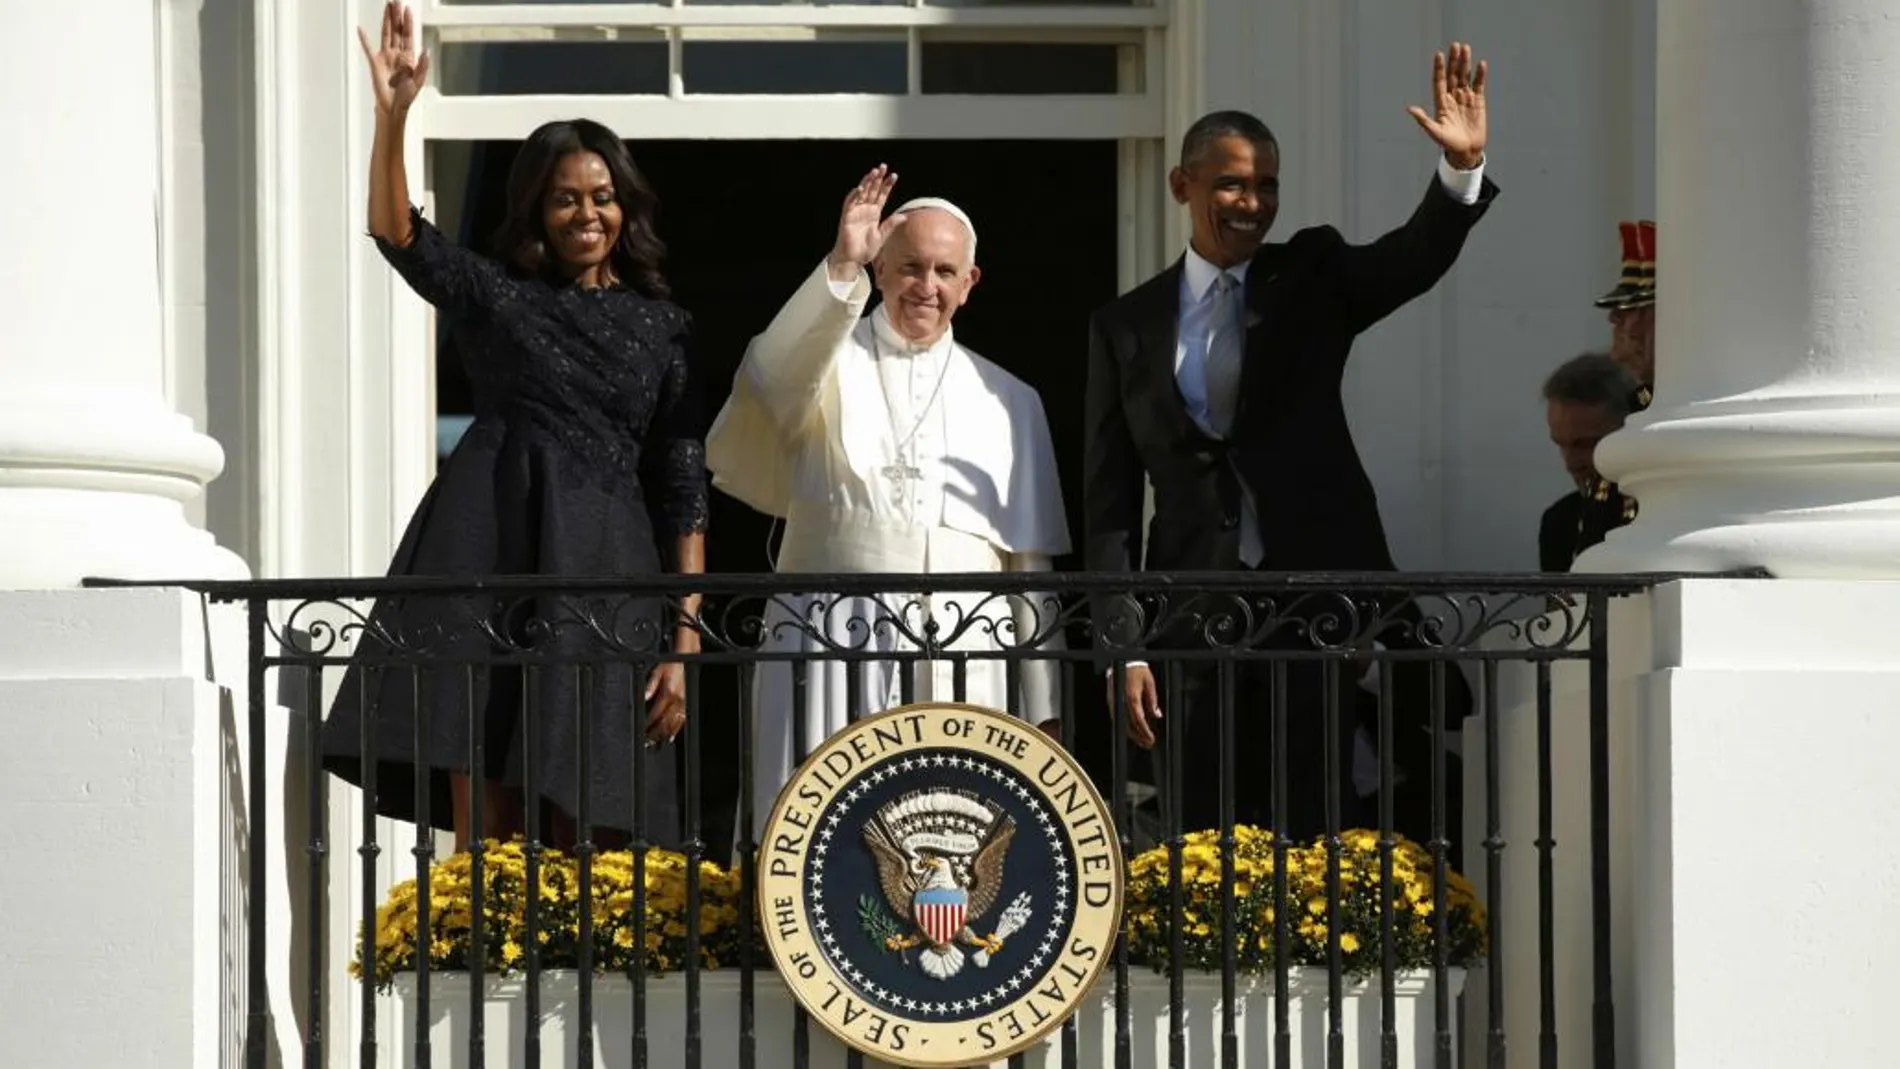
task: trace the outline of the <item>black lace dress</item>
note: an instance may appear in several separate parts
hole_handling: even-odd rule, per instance
[[[523,277],[450,241],[414,212],[414,239],[407,249],[377,242],[394,269],[444,316],[454,333],[473,390],[475,419],[418,506],[390,565],[390,576],[493,576],[621,577],[661,572],[677,535],[702,530],[708,517],[703,431],[687,355],[688,316],[678,306],[623,288],[589,289]],[[480,597],[406,596],[379,600],[324,724],[325,767],[361,787],[373,761],[375,811],[402,820],[418,819],[417,766],[425,772],[429,824],[450,827],[449,773],[467,771],[478,759],[490,781],[522,786],[574,814],[585,747],[590,825],[633,828],[635,760],[640,761],[640,814],[648,840],[663,845],[678,840],[677,747],[641,752],[645,717],[643,656],[664,648],[674,624],[657,600],[588,596],[538,597],[498,594]],[[551,658],[537,667],[483,666],[526,649]],[[416,761],[419,711],[423,753]],[[406,663],[383,668],[392,652]]]

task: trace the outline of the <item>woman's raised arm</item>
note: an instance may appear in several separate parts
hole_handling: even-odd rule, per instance
[[[413,14],[398,2],[385,5],[379,43],[373,45],[368,35],[359,29],[359,35],[368,63],[377,106],[368,185],[368,229],[385,258],[420,296],[440,310],[454,315],[479,315],[503,298],[507,284],[499,263],[450,242],[414,209],[409,198],[403,149],[407,116],[426,78],[431,60],[417,49],[418,38]]]
[[[373,46],[368,33],[359,27],[358,36],[368,63],[376,105],[374,134],[369,177],[368,228],[372,235],[398,247],[407,247],[413,239],[403,146],[407,114],[426,78],[431,58],[419,52],[413,11],[393,0],[384,7],[379,42]]]

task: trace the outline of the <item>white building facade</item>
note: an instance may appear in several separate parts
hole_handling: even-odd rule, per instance
[[[1347,405],[1402,568],[1517,572],[1533,567],[1537,515],[1567,484],[1542,423],[1538,385],[1552,365],[1608,339],[1592,297],[1613,282],[1616,219],[1659,218],[1665,243],[1656,406],[1603,447],[1601,464],[1642,502],[1642,515],[1583,562],[1614,571],[1771,569],[1774,582],[1683,580],[1621,607],[1613,663],[1618,729],[1619,1065],[1884,1065],[1882,984],[1900,950],[1900,856],[1879,846],[1882,816],[1900,799],[1900,586],[1900,295],[1900,28],[1879,0],[1440,0],[1400,5],[1334,0],[453,3],[415,5],[438,63],[410,124],[409,173],[426,210],[449,221],[474,218],[476,143],[515,140],[542,121],[586,114],[632,140],[757,146],[732,208],[822,235],[837,202],[781,203],[770,170],[800,144],[1070,142],[1102,146],[1116,291],[1163,269],[1186,242],[1164,175],[1186,125],[1215,107],[1255,111],[1283,145],[1281,234],[1324,221],[1363,241],[1402,221],[1430,178],[1433,151],[1403,109],[1427,101],[1430,53],[1459,38],[1492,63],[1490,173],[1503,192],[1446,281],[1361,340],[1349,374]],[[380,15],[374,0],[69,0],[0,8],[0,212],[13,247],[0,291],[0,585],[1,845],[16,859],[0,898],[33,919],[5,974],[8,1032],[43,1065],[217,1065],[235,1049],[245,849],[270,849],[279,940],[265,949],[289,997],[298,827],[243,828],[243,801],[257,778],[297,789],[285,719],[256,747],[242,716],[249,680],[226,618],[183,592],[77,590],[82,580],[378,575],[433,472],[440,407],[432,316],[388,271],[362,232],[372,107],[354,32]],[[982,74],[1056,44],[1107,72],[1085,86],[985,87]],[[334,847],[333,961],[346,960],[357,858]],[[351,1057],[353,984],[332,985],[334,1065]],[[1061,264],[1065,239],[1052,235],[1044,259],[985,264],[991,280]],[[1061,218],[1069,192],[1025,176],[1019,196]],[[934,80],[931,63],[973,47],[963,88]],[[1515,1064],[1534,1049],[1535,1019],[1511,1022]],[[293,1059],[295,1010],[275,1015],[283,1059]],[[337,790],[331,819],[352,821],[352,803]],[[809,261],[819,245],[759,253]],[[1587,983],[1565,998],[1588,1021]],[[919,193],[951,176],[907,174]]]

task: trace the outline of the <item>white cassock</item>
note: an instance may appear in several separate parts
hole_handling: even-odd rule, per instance
[[[792,573],[964,573],[1050,570],[1051,558],[1071,548],[1052,443],[1040,397],[1021,380],[955,343],[949,332],[930,348],[917,348],[892,328],[883,309],[862,315],[872,291],[867,269],[851,285],[833,282],[822,262],[748,349],[732,390],[706,440],[714,486],[786,524],[776,569]],[[976,616],[949,648],[980,649],[1019,643],[1054,624],[1054,599],[991,597],[983,593],[940,593],[929,598],[896,592],[875,597],[798,596],[767,607],[765,650],[809,650],[821,657],[826,646],[803,630],[809,626],[846,649],[915,650],[904,628],[868,626],[901,614],[911,634],[921,634],[927,613],[944,635]],[[761,827],[796,762],[853,719],[902,703],[899,666],[889,661],[808,661],[803,738],[795,738],[791,665],[762,662],[754,676],[756,830]],[[1002,659],[967,661],[964,699],[1039,723],[1059,716],[1059,668],[1047,661],[1022,661],[1018,701],[1011,702]],[[953,669],[944,661],[916,664],[912,700],[954,700]],[[859,672],[861,708],[849,708],[848,672]]]

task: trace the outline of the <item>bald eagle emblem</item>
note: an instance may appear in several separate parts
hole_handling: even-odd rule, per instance
[[[975,948],[970,958],[978,968],[986,967],[1008,938],[1031,918],[1029,893],[1018,894],[987,936],[979,936],[975,926],[992,910],[1002,890],[1005,861],[1016,827],[1014,819],[994,804],[963,791],[921,790],[902,795],[881,806],[864,826],[863,837],[876,862],[885,904],[901,921],[894,921],[871,895],[860,899],[860,919],[872,940],[901,955],[917,949],[919,967],[926,975],[941,980],[956,976],[967,962],[964,947]]]

